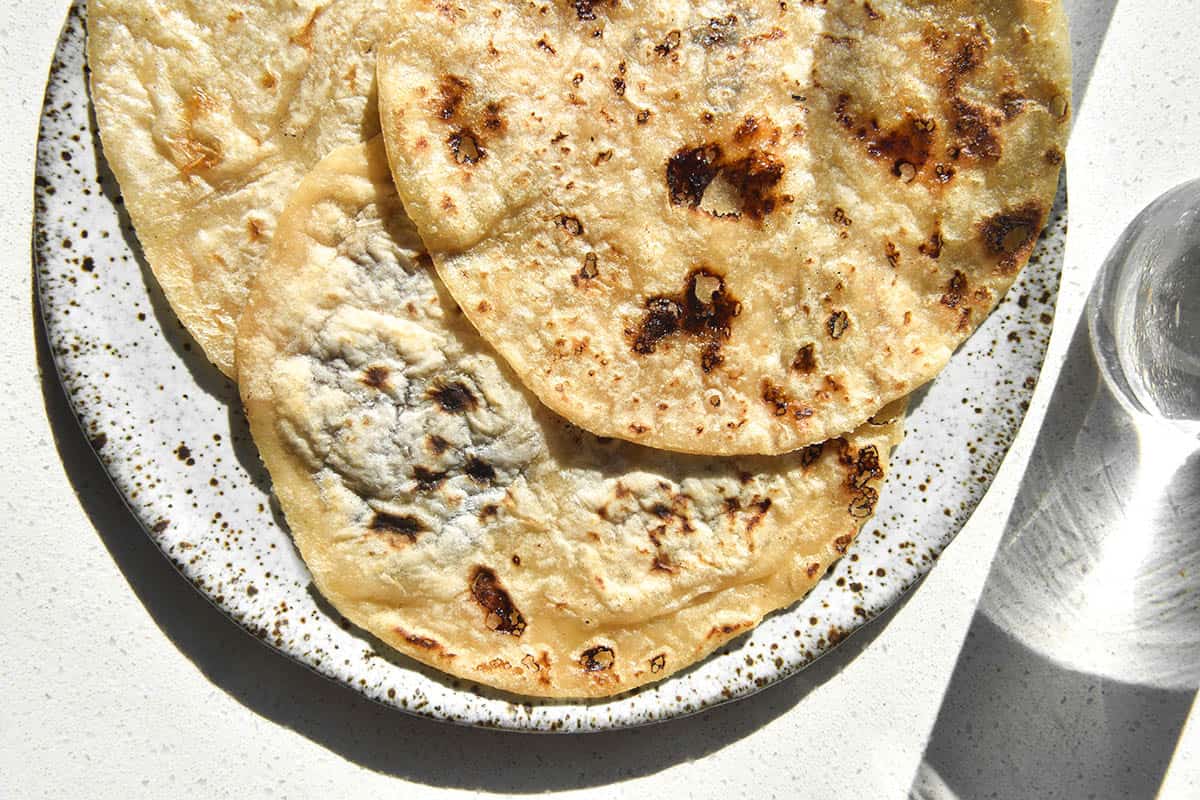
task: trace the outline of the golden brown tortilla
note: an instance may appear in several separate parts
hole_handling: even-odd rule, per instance
[[[482,335],[546,405],[591,432],[687,453],[782,453],[853,430],[878,409],[932,378],[1005,293],[1031,252],[1054,196],[1068,126],[1070,73],[1065,19],[1058,0],[912,3],[894,0],[803,2],[479,2],[467,4],[393,0],[391,37],[381,49],[379,71],[383,131],[401,196],[446,286]]]
[[[88,48],[92,98],[107,160],[118,181],[147,260],[176,313],[213,362],[226,374],[234,377],[233,336],[248,286],[274,234],[277,216],[294,186],[326,153],[339,146],[364,140],[379,131],[374,88],[376,38],[385,20],[383,0],[254,0],[250,2],[182,0],[89,0]]]
[[[756,625],[765,614],[803,597],[849,545],[873,509],[901,426],[899,417],[864,426],[852,435],[785,456],[728,458],[686,456],[591,436],[538,404],[463,317],[436,277],[392,187],[382,142],[334,151],[303,181],[287,206],[239,327],[237,354],[242,394],[252,430],[299,548],[320,590],[346,617],[407,655],[462,678],[528,695],[583,697],[613,694],[672,674]]]

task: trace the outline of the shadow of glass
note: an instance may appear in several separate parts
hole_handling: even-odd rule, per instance
[[[1100,377],[1084,324],[1080,323],[1002,543],[981,599],[980,611],[1035,650],[1063,665],[1121,680],[1163,688],[1196,689],[1200,683],[1200,545],[1194,535],[1200,524],[1200,458],[1195,454],[1185,460],[1163,442],[1161,429],[1132,420]]]
[[[975,617],[910,792],[910,797],[932,800],[955,798],[1087,798],[1094,800],[1155,797],[1192,704],[1192,692],[1150,688],[1066,669],[1029,649],[981,614]]]
[[[911,791],[914,797],[1151,797],[1160,785],[1200,683],[1200,545],[1194,534],[1200,520],[1200,459],[1166,463],[1107,388],[1095,363],[1085,321],[1079,322],[1002,541]]]
[[[107,477],[73,415],[56,375],[44,329],[38,324],[35,337],[46,414],[63,466],[81,505],[124,578],[163,634],[213,683],[246,708],[366,768],[422,784],[478,790],[530,793],[608,784],[653,773],[712,753],[749,735],[799,704],[812,691],[834,677],[872,642],[904,604],[900,602],[801,673],[744,700],[719,706],[695,716],[638,729],[583,735],[525,735],[456,726],[412,716],[378,704],[280,655],[236,626],[177,573],[145,533]]]
[[[1077,112],[1084,101],[1094,66],[1108,29],[1118,0],[1063,0],[1068,19],[1073,65],[1072,102]]]

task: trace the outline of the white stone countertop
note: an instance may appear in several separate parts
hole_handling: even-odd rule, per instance
[[[380,708],[282,658],[237,629],[178,576],[125,509],[75,427],[46,356],[35,315],[30,248],[35,142],[46,74],[69,0],[0,2],[0,198],[0,232],[6,279],[0,289],[0,515],[3,624],[0,629],[0,797],[422,797],[553,792],[587,797],[1064,797],[1200,797],[1200,713],[1193,710],[1196,687],[1166,690],[1069,669],[1027,648],[982,613],[979,601],[1018,496],[1093,276],[1123,226],[1150,200],[1177,183],[1200,175],[1200,2],[1196,0],[1068,0],[1076,64],[1074,128],[1068,154],[1069,234],[1059,308],[1043,376],[1019,437],[982,506],[912,598],[803,674],[750,698],[686,720],[634,731],[568,736],[528,736],[452,728]]]

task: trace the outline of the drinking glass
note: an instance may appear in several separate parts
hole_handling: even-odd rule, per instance
[[[1141,421],[1166,423],[1176,434],[1159,437],[1172,452],[1194,450],[1200,431],[1200,178],[1183,184],[1162,195],[1141,212],[1126,229],[1103,266],[1089,300],[1087,314],[1090,335],[1099,368],[1113,392],[1131,414]]]

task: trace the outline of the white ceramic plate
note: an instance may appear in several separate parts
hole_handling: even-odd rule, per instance
[[[250,440],[234,386],[211,367],[174,317],[143,260],[112,179],[103,163],[87,96],[83,51],[84,13],[81,2],[71,12],[58,47],[46,95],[38,153],[33,245],[41,309],[61,381],[86,434],[118,489],[166,557],[233,620],[288,656],[385,704],[441,720],[522,730],[559,731],[611,729],[682,716],[759,690],[802,669],[897,600],[928,571],[980,501],[1018,429],[1042,363],[1059,279],[1065,224],[1065,192],[1061,192],[1047,233],[1014,289],[929,388],[919,394],[875,516],[832,572],[800,603],[778,614],[699,664],[657,684],[600,702],[562,702],[519,698],[452,679],[402,656],[348,623],[318,596],[269,495],[269,482]]]

